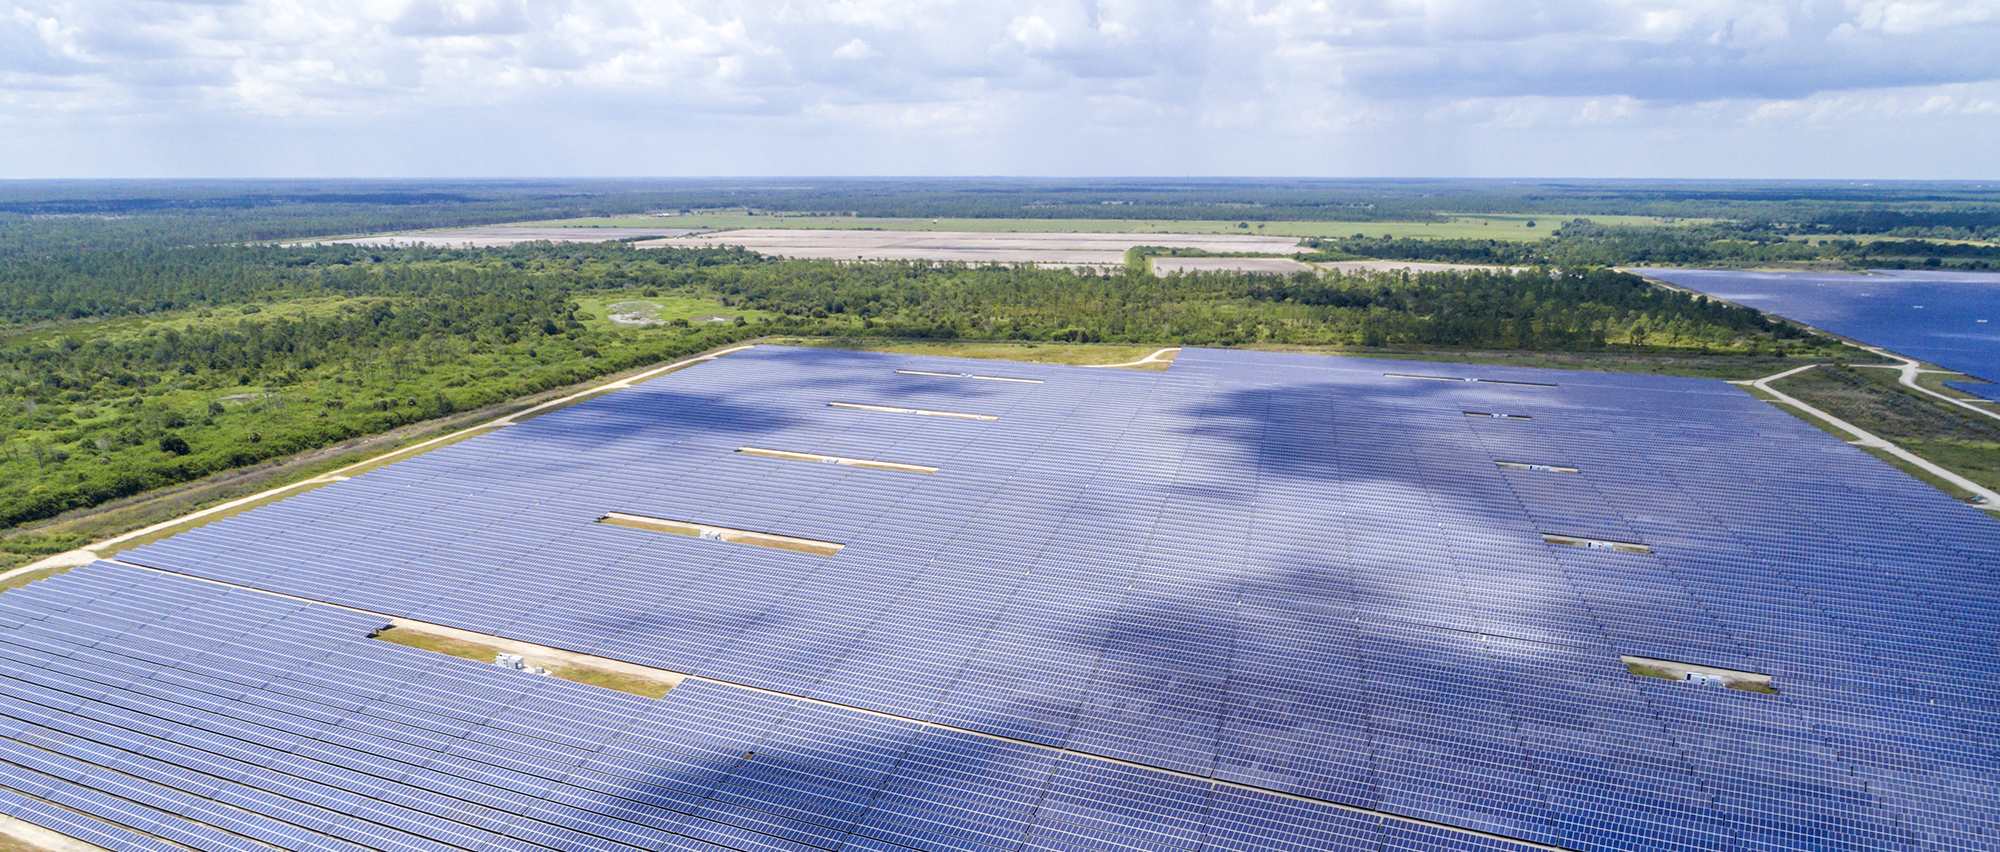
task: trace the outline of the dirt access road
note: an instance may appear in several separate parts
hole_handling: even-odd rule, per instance
[[[1144,245],[1222,252],[1293,254],[1306,251],[1296,238],[1246,235],[878,231],[783,229],[745,229],[687,236],[637,243],[641,247],[736,245],[765,254],[799,259],[957,261],[971,263],[1026,263],[1103,267],[1124,265],[1126,250]]]
[[[538,227],[491,227],[419,232],[409,232],[364,236],[299,241],[294,245],[315,245],[344,244],[387,247],[425,245],[443,248],[475,248],[504,247],[526,242],[542,241],[587,243],[639,238],[659,238],[683,236],[695,232],[688,228]]]

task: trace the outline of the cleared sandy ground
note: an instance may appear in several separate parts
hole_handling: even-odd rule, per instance
[[[922,232],[823,230],[769,230],[747,229],[643,242],[642,247],[734,245],[767,254],[795,258],[858,260],[927,260],[978,263],[1024,263],[1108,265],[1123,264],[1126,250],[1141,245],[1195,248],[1220,252],[1293,253],[1303,251],[1296,238],[1243,235],[1194,235],[1071,233]]]
[[[1379,272],[1407,270],[1414,273],[1429,272],[1464,271],[1516,272],[1524,270],[1520,267],[1491,266],[1422,262],[1377,260],[1359,260],[1355,261],[1326,262],[1314,264],[1325,269],[1346,272]]]
[[[1158,257],[1153,259],[1153,269],[1157,275],[1202,272],[1239,272],[1263,274],[1289,275],[1301,272],[1318,272],[1317,267],[1287,258],[1238,258],[1216,257],[1184,258]]]
[[[375,246],[402,246],[422,244],[440,247],[462,247],[468,245],[479,248],[508,246],[524,242],[545,240],[557,242],[597,242],[642,237],[677,237],[692,233],[691,229],[679,228],[640,229],[636,228],[497,227],[413,233],[399,233],[337,239],[311,241],[303,244],[345,244]]]
[[[1387,272],[1407,270],[1413,273],[1447,271],[1468,271],[1479,270],[1501,272],[1520,271],[1519,267],[1507,267],[1401,261],[1367,260],[1316,263],[1310,264],[1286,258],[1176,258],[1160,257],[1153,259],[1153,270],[1160,275],[1199,272],[1224,271],[1288,275],[1303,271],[1330,270],[1344,272]]]

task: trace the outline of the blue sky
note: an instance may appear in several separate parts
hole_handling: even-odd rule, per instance
[[[686,0],[267,0],[176,2],[6,0],[0,3],[0,177],[823,175],[1252,175],[1996,179],[2000,163],[2000,0]]]

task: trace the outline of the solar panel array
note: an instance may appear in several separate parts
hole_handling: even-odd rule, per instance
[[[0,596],[0,811],[113,850],[407,850],[848,850],[1133,848],[1203,850],[1386,849],[1491,852],[1502,842],[981,736],[723,685],[690,680],[658,702],[362,638],[382,619],[104,562]]]
[[[1872,270],[1867,274],[1776,272],[1743,270],[1647,269],[1646,275],[1713,296],[1830,331],[1836,334],[1991,381],[2000,381],[2000,346],[1995,346],[1994,322],[2000,321],[2000,273],[1918,269]]]
[[[1217,823],[1225,796],[1259,796],[1325,820],[1374,819],[1354,843],[1402,848],[1413,818],[1571,849],[1992,849],[1996,842],[1995,581],[1994,522],[1721,382],[1189,349],[1163,374],[759,347],[147,546],[120,558],[156,568],[651,665],[712,680],[694,694],[746,693],[726,683],[824,703],[1108,773],[1083,799],[1132,805],[1122,820],[1167,834],[1047,840],[1052,848],[1251,848]],[[936,803],[980,812],[1017,835],[877,838],[915,848],[1023,848],[1037,810],[971,800],[1011,782],[961,783]],[[830,558],[598,524],[610,511],[846,544]],[[1773,675],[1781,694],[1762,695],[1628,675],[1621,653]],[[939,467],[929,475],[736,454],[742,446]],[[1648,544],[1651,554],[1560,546],[1543,534]],[[833,402],[992,415],[986,422],[827,406]],[[749,849],[777,835],[753,828],[721,845]],[[955,373],[1042,379],[1044,384],[979,381]],[[827,835],[808,848],[875,848]],[[1578,474],[1500,467],[1499,462],[1578,468]],[[695,710],[674,724],[708,725]]]
[[[1947,387],[1958,390],[1989,400],[2000,401],[2000,385],[1984,382],[1947,381],[1942,383]]]

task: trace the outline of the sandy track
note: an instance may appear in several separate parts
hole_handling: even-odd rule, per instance
[[[1515,272],[1523,271],[1523,267],[1516,267],[1405,261],[1371,260],[1324,262],[1315,265],[1325,269],[1343,272],[1382,272],[1407,270],[1413,273],[1462,271]]]
[[[1165,275],[1201,272],[1235,272],[1282,275],[1318,271],[1315,266],[1286,258],[1244,258],[1210,257],[1180,258],[1174,257],[1157,257],[1152,260],[1155,274]]]
[[[1133,246],[1148,245],[1192,248],[1220,252],[1252,252],[1286,254],[1304,251],[1296,238],[1241,235],[1108,234],[1089,233],[910,232],[825,230],[765,230],[747,229],[650,241],[638,244],[643,247],[735,245],[763,253],[792,258],[891,260],[928,260],[973,262],[1117,265],[1124,263],[1124,253]]]
[[[519,243],[544,240],[556,242],[598,242],[643,237],[674,237],[693,233],[692,229],[671,227],[654,229],[628,228],[504,227],[422,232],[410,232],[301,242],[308,245],[331,244],[345,244],[375,246],[402,246],[423,244],[440,247],[462,247],[468,244],[478,248],[511,246]]]

